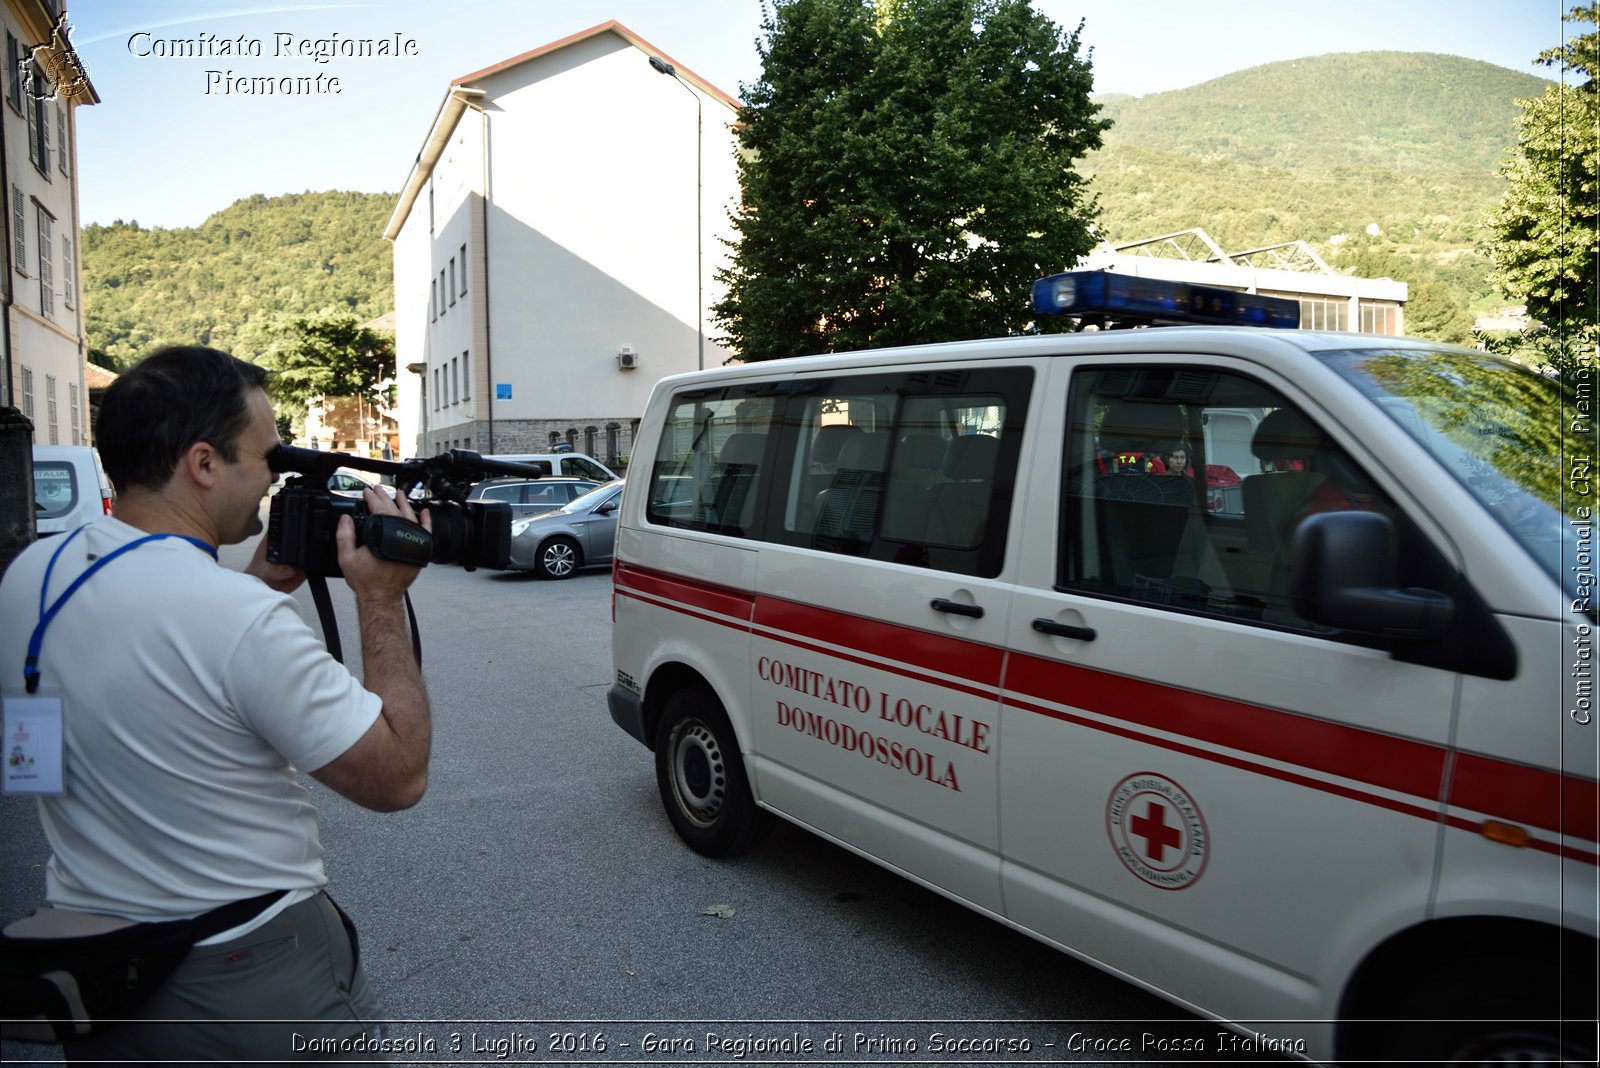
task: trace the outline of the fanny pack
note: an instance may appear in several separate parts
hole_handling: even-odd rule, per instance
[[[277,891],[219,907],[192,919],[144,923],[61,909],[43,908],[5,927],[0,939],[0,1031],[5,1039],[51,1043],[97,1035],[129,1017],[153,994],[186,957],[195,944],[255,918],[290,891]]]

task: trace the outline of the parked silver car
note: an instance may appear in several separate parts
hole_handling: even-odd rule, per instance
[[[584,566],[609,565],[613,558],[617,514],[624,485],[621,479],[599,486],[557,511],[513,521],[509,568],[531,570],[546,579],[565,579]]]
[[[472,488],[468,495],[468,500],[501,501],[510,505],[513,520],[525,518],[554,511],[565,506],[600,485],[600,481],[557,477],[547,477],[538,479],[497,478],[480,482]]]

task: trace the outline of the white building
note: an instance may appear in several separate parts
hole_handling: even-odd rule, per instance
[[[1077,263],[1073,270],[1100,270],[1240,290],[1245,292],[1299,300],[1302,329],[1364,332],[1398,336],[1404,334],[1404,306],[1410,290],[1406,283],[1386,278],[1372,279],[1337,273],[1303,240],[1226,253],[1204,229],[1195,228],[1113,246],[1105,242]]]
[[[77,107],[99,101],[67,37],[63,0],[6,0],[3,10],[5,41],[5,102],[0,107],[0,187],[6,198],[4,233],[9,265],[0,292],[0,346],[0,407],[15,407],[33,422],[35,444],[80,444],[89,442],[91,428],[85,374],[87,350],[82,302],[75,137]]]
[[[500,453],[545,451],[559,441],[613,464],[631,452],[634,428],[654,381],[668,374],[722,364],[730,354],[712,341],[710,308],[725,292],[714,280],[733,234],[727,215],[738,194],[734,124],[739,103],[613,20],[457,79],[444,97],[384,233],[393,243],[401,448],[408,455],[429,455],[453,446]]]

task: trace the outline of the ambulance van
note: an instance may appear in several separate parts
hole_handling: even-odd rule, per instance
[[[1398,337],[1181,325],[954,343],[734,366],[662,379],[643,416],[615,546],[613,720],[651,750],[665,811],[687,845],[710,857],[739,854],[779,817],[1196,1013],[1317,1060],[1594,1060],[1597,868],[1595,377],[1591,367],[1551,377],[1469,350]],[[1105,275],[1041,279],[1041,309],[1138,321],[1274,321],[1269,302]]]

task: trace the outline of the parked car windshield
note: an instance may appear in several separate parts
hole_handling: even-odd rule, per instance
[[[600,486],[575,499],[566,506],[563,511],[574,512],[587,510],[602,502],[605,497],[615,491],[623,484],[621,480],[616,480]]]
[[[1478,501],[1566,591],[1574,609],[1593,613],[1595,493],[1592,444],[1594,437],[1593,379],[1570,383],[1494,357],[1452,349],[1360,349],[1321,353],[1326,363],[1369,397]]]

